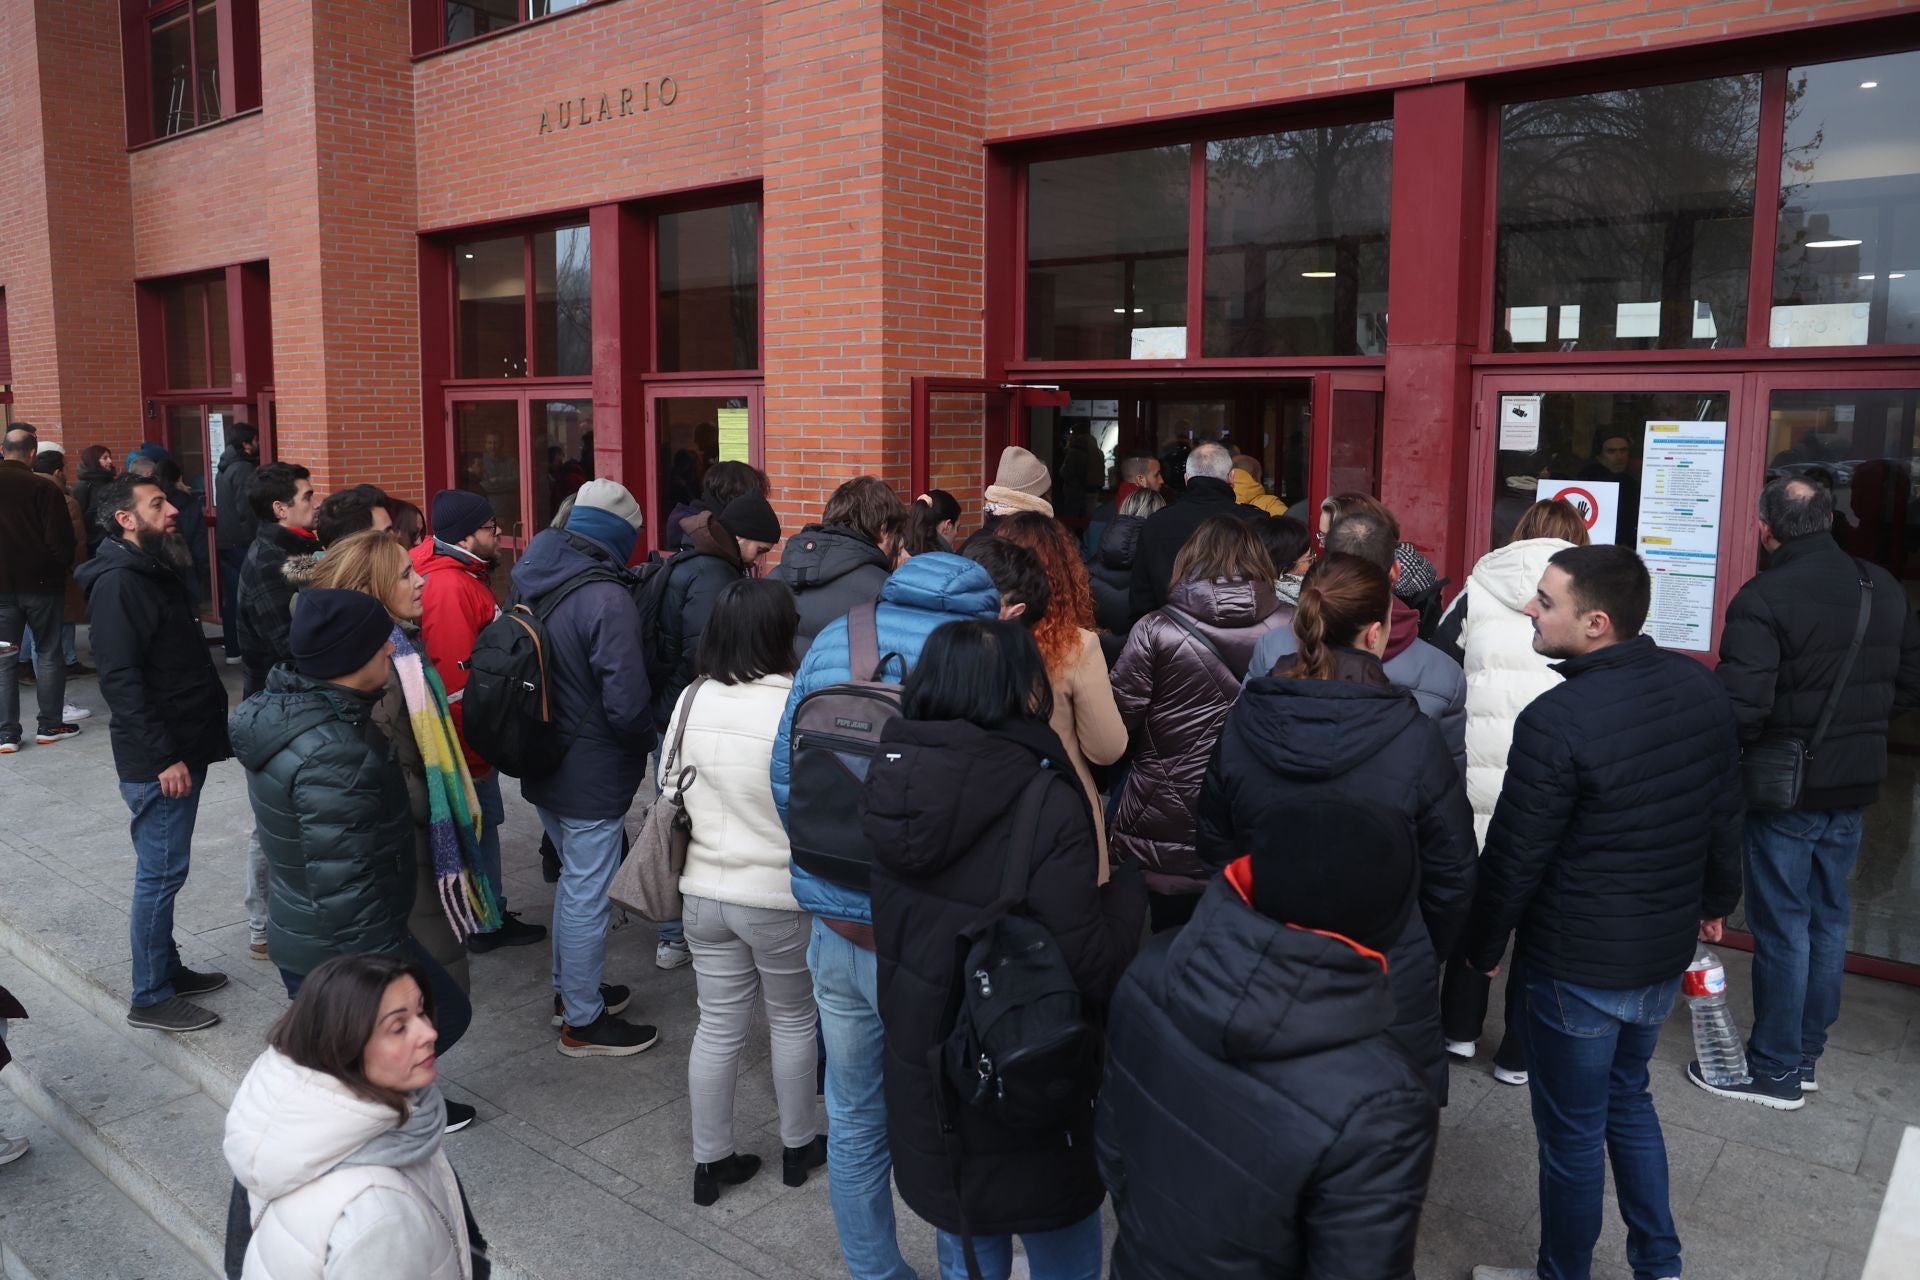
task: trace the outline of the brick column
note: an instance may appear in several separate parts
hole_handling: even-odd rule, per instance
[[[0,53],[0,258],[0,286],[6,290],[16,417],[37,424],[45,440],[60,441],[70,453],[99,442],[123,452],[141,439],[133,287],[133,259],[118,7],[114,0],[42,0],[9,8],[9,37]]]
[[[903,490],[907,482],[910,377],[919,374],[979,374],[981,366],[984,39],[981,9],[944,0],[773,0],[764,7],[764,341],[766,437],[778,510],[789,529],[814,518],[835,485],[858,474],[879,474]]]
[[[416,501],[424,495],[423,450],[418,419],[420,388],[414,147],[415,123],[408,6],[383,0],[261,0],[263,112],[271,168],[268,206],[275,381],[281,457],[311,467],[322,490],[367,480]]]

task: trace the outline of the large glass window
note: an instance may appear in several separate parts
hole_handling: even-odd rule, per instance
[[[1920,50],[1892,55],[1792,69],[1788,74],[1780,211],[1775,250],[1769,344],[1776,347],[1833,346],[1920,342],[1920,127]]]
[[[1190,147],[1170,146],[1031,164],[1027,174],[1026,355],[1031,359],[1068,360],[1186,357]]]
[[[160,302],[167,388],[175,390],[223,387],[232,383],[232,358],[228,320],[227,280],[223,274],[167,281],[153,286]]]
[[[528,21],[580,7],[591,0],[444,0],[444,44],[453,44]]]
[[[259,107],[258,0],[122,0],[122,38],[130,144],[142,143],[214,123],[229,114]],[[233,84],[223,84],[222,65],[233,68]]]
[[[590,376],[592,335],[589,228],[581,225],[534,233],[461,243],[453,247],[455,286],[455,378]]]
[[[1230,139],[1207,143],[1204,355],[1225,357],[1379,354],[1385,353],[1392,123],[1380,121]]]
[[[665,214],[658,218],[658,368],[663,371],[742,370],[758,367],[760,205],[756,200],[721,207]]]
[[[1762,78],[1757,74],[1510,104],[1501,110],[1493,346],[1494,350],[1556,351],[1740,346],[1744,344]]]

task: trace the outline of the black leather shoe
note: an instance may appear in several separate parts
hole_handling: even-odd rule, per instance
[[[741,1184],[752,1178],[759,1170],[762,1160],[756,1155],[743,1155],[737,1152],[720,1161],[696,1164],[693,1187],[693,1199],[698,1206],[709,1206],[716,1202],[722,1185],[732,1186]]]
[[[543,941],[548,935],[545,927],[525,924],[520,919],[518,913],[504,912],[500,926],[493,931],[470,934],[465,944],[470,953],[483,954],[502,947],[529,945]]]
[[[810,1170],[823,1167],[827,1164],[826,1135],[818,1135],[812,1142],[800,1147],[787,1147],[783,1149],[783,1184],[789,1187],[799,1187],[806,1182]]]

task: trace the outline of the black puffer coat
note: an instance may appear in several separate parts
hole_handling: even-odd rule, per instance
[[[1478,895],[1464,955],[1470,967],[1485,972],[1498,962],[1515,927],[1519,932],[1516,954],[1544,976],[1608,990],[1628,990],[1674,978],[1691,963],[1699,922],[1727,915],[1740,899],[1744,814],[1733,705],[1710,671],[1692,659],[1660,649],[1645,635],[1553,665],[1564,681],[1529,704],[1517,720],[1505,778],[1479,863]]]
[[[249,547],[257,533],[259,521],[251,506],[250,493],[251,480],[258,469],[257,458],[230,444],[222,455],[215,482],[216,544],[221,551]]]
[[[382,692],[364,693],[297,674],[286,665],[270,673],[266,689],[246,699],[232,714],[230,727],[236,755],[245,769],[257,834],[270,871],[269,953],[278,966],[303,976],[331,956],[361,952],[397,954],[407,948],[409,915],[415,891],[414,834],[407,788],[391,743],[370,722]]]
[[[262,523],[239,571],[234,612],[239,651],[245,665],[249,692],[263,687],[272,666],[291,659],[290,638],[292,603],[297,589],[285,574],[288,558],[309,556],[318,550],[317,541],[307,534],[275,523]]]
[[[1224,580],[1177,583],[1166,608],[1179,610],[1226,658],[1225,666],[1192,634],[1161,609],[1137,622],[1111,674],[1117,704],[1130,736],[1133,765],[1115,812],[1108,839],[1115,860],[1142,867],[1151,890],[1165,894],[1199,893],[1216,869],[1197,857],[1193,808],[1213,750],[1257,644],[1278,622],[1272,581]]]
[[[1137,877],[1123,872],[1097,887],[1097,855],[1091,811],[1060,742],[1044,724],[1028,723],[992,733],[965,722],[921,722],[896,719],[888,725],[866,785],[864,827],[876,850],[872,881],[880,1014],[885,1033],[884,1081],[889,1145],[899,1194],[916,1213],[943,1230],[990,1235],[1056,1229],[1080,1221],[1096,1210],[1105,1196],[1094,1163],[1091,1113],[1063,1117],[1060,1129],[1040,1132],[1005,1129],[974,1110],[959,1108],[955,1139],[964,1155],[958,1201],[935,1106],[937,1078],[928,1065],[928,1051],[943,1038],[945,1009],[956,966],[955,939],[1000,896],[1003,863],[1011,851],[1013,809],[1027,784],[1043,766],[1056,777],[1042,805],[1024,902],[1018,911],[1050,929],[1083,994],[1098,1016],[1138,945],[1146,901]]]
[[[1243,520],[1259,519],[1265,515],[1259,508],[1238,504],[1230,482],[1210,477],[1189,478],[1181,495],[1168,506],[1148,517],[1134,564],[1130,596],[1133,617],[1139,617],[1169,602],[1173,566],[1181,549],[1206,518],[1227,514]]]
[[[1226,876],[1212,882],[1187,928],[1153,938],[1116,990],[1110,1014],[1110,1052],[1097,1129],[1098,1160],[1119,1222],[1111,1273],[1115,1280],[1287,1280],[1298,1277],[1404,1280],[1412,1276],[1416,1233],[1436,1144],[1437,1108],[1419,1073],[1387,1031],[1395,1007],[1379,958],[1335,937],[1291,928],[1253,910]]]
[[[93,505],[100,492],[116,478],[112,473],[100,468],[90,468],[82,464],[78,468],[71,492],[73,498],[81,507],[89,554],[94,553],[109,531],[96,516]]]
[[[684,526],[690,549],[676,553],[667,563],[668,578],[660,605],[657,655],[661,670],[667,673],[653,693],[653,712],[657,729],[664,729],[681,694],[693,682],[701,639],[720,591],[731,582],[740,580],[745,573],[736,539],[710,513],[700,512],[687,519]]]
[[[847,615],[855,607],[876,602],[893,566],[882,549],[855,531],[844,527],[813,524],[806,526],[786,542],[779,565],[768,575],[787,584],[795,596],[801,622],[794,643],[795,662],[804,657],[815,636],[828,624]]]
[[[1827,531],[1786,541],[1772,555],[1770,567],[1746,583],[1728,606],[1716,675],[1731,696],[1743,743],[1771,732],[1810,738],[1857,623],[1859,591],[1855,564]],[[1920,620],[1900,583],[1883,568],[1867,565],[1875,589],[1868,629],[1824,742],[1808,763],[1800,809],[1824,810],[1873,804],[1887,773],[1887,733],[1890,714],[1920,707]]]
[[[109,730],[118,777],[125,783],[153,782],[170,765],[183,762],[196,771],[231,755],[227,729],[227,694],[205,640],[194,597],[184,576],[120,537],[104,539],[97,553],[74,573],[87,598],[93,650],[101,689],[112,715]]]
[[[1276,829],[1272,816],[1279,808],[1334,801],[1365,805],[1404,819],[1420,854],[1419,911],[1411,915],[1390,955],[1389,977],[1398,1009],[1391,1029],[1441,1101],[1448,1095],[1438,1002],[1440,964],[1456,947],[1473,901],[1476,849],[1471,808],[1462,781],[1438,728],[1422,712],[1411,694],[1388,683],[1376,658],[1353,650],[1336,650],[1344,678],[1330,681],[1265,676],[1251,681],[1228,719],[1197,806],[1201,860],[1217,869],[1249,852],[1255,832]]]
[[[1102,532],[1095,555],[1089,566],[1096,622],[1100,630],[1125,639],[1134,619],[1130,603],[1132,573],[1141,533],[1147,521],[1143,517],[1124,516],[1114,518]]]

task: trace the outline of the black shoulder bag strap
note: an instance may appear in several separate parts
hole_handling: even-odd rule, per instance
[[[969,1280],[982,1280],[962,1190],[964,1158],[953,1107],[956,1100],[945,1076],[944,1047],[958,1014],[965,976],[965,961],[974,939],[988,926],[1023,900],[1039,836],[1038,826],[1052,770],[1044,766],[1024,788],[1014,806],[1010,832],[1011,845],[1004,865],[999,898],[985,910],[979,926],[966,930],[955,938],[956,957],[940,1037],[928,1051],[927,1062],[933,1078],[936,1113],[948,1159],[950,1186],[961,1223],[962,1247]]]
[[[1232,680],[1237,690],[1245,671],[1237,673],[1216,643],[1200,629],[1196,622],[1181,611],[1167,605],[1161,612],[1203,646]]]
[[[1858,615],[1850,644],[1838,667],[1834,683],[1828,693],[1812,734],[1807,743],[1806,754],[1810,759],[1818,749],[1829,729],[1840,699],[1862,646],[1869,623],[1873,598],[1874,584],[1869,574],[1855,561],[1861,591]]]

